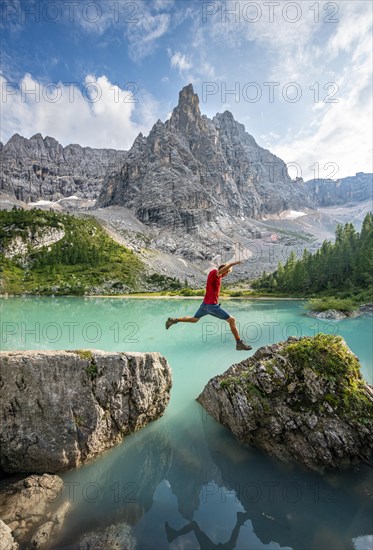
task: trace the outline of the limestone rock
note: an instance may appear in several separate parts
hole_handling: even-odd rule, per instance
[[[18,550],[19,546],[18,543],[15,542],[10,528],[0,519],[0,546],[1,550]]]
[[[139,221],[157,227],[178,228],[192,232],[213,221],[218,225],[249,218],[260,219],[265,215],[279,215],[285,211],[333,205],[349,204],[372,200],[372,174],[358,173],[354,176],[335,180],[315,179],[305,183],[302,178],[290,179],[285,162],[266,149],[262,148],[229,111],[217,114],[211,119],[201,114],[198,97],[191,84],[181,90],[178,104],[167,122],[157,121],[147,137],[140,133],[129,151],[106,149],[94,149],[74,144],[64,147],[52,137],[44,137],[39,133],[27,139],[15,133],[5,145],[0,144],[0,193],[28,203],[33,202],[39,207],[72,210],[92,208],[99,196],[97,206],[120,205],[130,208]]]
[[[165,358],[158,353],[119,353],[91,350],[78,352],[68,351],[30,351],[0,352],[0,414],[3,419],[0,429],[0,467],[7,472],[55,473],[78,465],[119,442],[126,435],[139,429],[162,415],[169,401],[171,384],[171,370]]]
[[[30,251],[35,251],[43,247],[47,247],[62,239],[65,234],[64,226],[60,223],[60,227],[28,227],[23,230],[21,235],[15,236],[5,247],[0,243],[0,253],[4,253],[4,257],[11,259],[15,256],[21,255],[25,255]]]
[[[360,172],[353,176],[342,178],[336,180],[326,179],[314,179],[307,182],[306,184],[310,193],[312,201],[316,204],[321,207],[333,205],[354,204],[367,200],[372,201],[372,174]]]
[[[62,498],[62,492],[63,482],[58,476],[45,474],[41,476],[33,475],[21,480],[12,482],[0,491],[0,516],[11,531],[17,544],[14,548],[18,548],[18,544],[23,545],[31,542],[31,547],[42,549],[52,548],[51,541],[60,532],[66,514],[70,507],[70,503]]]
[[[311,469],[321,471],[327,468],[347,466],[357,461],[369,459],[373,446],[373,389],[363,381],[358,360],[341,337],[321,334],[314,337],[290,338],[286,341],[261,348],[250,358],[230,367],[225,373],[210,380],[197,399],[215,419],[229,428],[240,440],[258,447],[283,460],[299,462]]]
[[[334,309],[328,309],[330,310],[315,312],[311,312],[307,315],[314,317],[321,319],[328,320],[341,320],[346,318],[347,316],[346,314],[340,311],[338,311]]]

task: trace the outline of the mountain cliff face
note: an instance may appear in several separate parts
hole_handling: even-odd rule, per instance
[[[127,152],[110,149],[93,149],[88,147],[84,148],[79,145],[71,145],[64,147],[53,138],[49,137],[44,138],[39,134],[34,135],[30,140],[15,134],[5,145],[0,147],[0,162],[1,166],[0,181],[0,191],[13,195],[18,199],[25,202],[36,201],[40,199],[54,201],[73,195],[90,199],[96,199],[107,171],[124,162]]]
[[[244,126],[235,121],[232,114],[228,111],[217,115],[211,120],[200,113],[198,95],[193,93],[193,88],[190,84],[180,92],[178,105],[174,110],[170,119],[164,123],[157,121],[147,138],[141,134],[137,137],[120,170],[112,174],[105,180],[96,206],[123,205],[131,209],[142,222],[159,226],[192,230],[220,216],[230,218],[257,218],[266,213],[276,213],[291,208],[300,208],[312,203],[305,198],[305,188],[302,181],[291,181],[285,163],[273,154],[257,145],[253,137],[245,132]]]
[[[327,206],[342,205],[348,203],[357,203],[368,200],[372,201],[372,193],[373,189],[372,182],[372,174],[359,172],[356,176],[343,178],[338,180],[324,179],[316,179],[306,182],[311,198],[315,205],[322,207]]]

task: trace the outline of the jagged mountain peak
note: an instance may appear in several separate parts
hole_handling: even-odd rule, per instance
[[[194,108],[198,108],[198,112],[199,110],[199,99],[198,94],[194,92],[193,86],[194,85],[190,84],[184,87],[183,87],[179,93],[179,97],[178,106],[175,108],[182,108],[185,104]]]
[[[168,125],[172,128],[177,128],[180,130],[188,129],[192,125],[196,126],[200,129],[202,122],[202,118],[199,106],[199,99],[198,94],[194,93],[194,89],[191,83],[182,89],[179,93],[179,99],[178,104],[173,111]]]
[[[171,118],[164,123],[157,121],[145,140],[137,140],[129,152],[125,165],[106,178],[96,206],[123,205],[131,209],[140,220],[145,223],[191,231],[222,216],[228,219],[247,217],[256,218],[267,212],[276,213],[287,209],[290,205],[296,209],[306,201],[300,189],[292,188],[285,163],[257,144],[252,136],[246,133],[243,125],[237,122],[229,111],[216,115],[213,120],[201,115],[198,96],[190,83],[180,91],[178,104],[173,111]]]

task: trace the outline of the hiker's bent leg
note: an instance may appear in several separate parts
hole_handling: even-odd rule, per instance
[[[234,317],[230,316],[226,321],[227,321],[230,327],[232,333],[236,340],[236,341],[240,340],[240,338],[236,324],[236,321]]]
[[[195,323],[199,321],[201,319],[195,317],[185,316],[187,317],[177,318],[178,323],[179,322],[184,322]]]

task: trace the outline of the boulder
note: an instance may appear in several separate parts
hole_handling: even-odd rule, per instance
[[[78,465],[120,442],[124,436],[139,429],[162,415],[169,401],[171,384],[171,371],[166,359],[158,353],[144,353],[106,352],[95,350],[79,351],[24,351],[0,352],[0,415],[2,419],[0,427],[0,468],[7,472],[55,473]]]
[[[308,313],[309,316],[314,317],[325,320],[341,320],[347,318],[348,315],[340,311],[333,309],[328,309],[330,310],[322,311],[315,311]]]
[[[15,542],[11,532],[11,530],[0,518],[0,532],[1,550],[18,550],[19,546],[18,543]]]
[[[52,539],[57,536],[63,524],[65,516],[70,507],[70,503],[61,497],[63,484],[62,480],[58,476],[45,474],[41,476],[33,475],[26,478],[8,483],[5,488],[1,488],[0,495],[0,517],[4,520],[0,524],[0,533],[8,533],[9,542],[5,548],[14,549],[31,542],[31,548],[45,549],[50,548]],[[11,534],[14,546],[11,546],[11,540],[9,534]],[[4,547],[0,544],[1,550]]]
[[[114,550],[120,550],[124,549],[129,550],[135,550],[136,546],[136,541],[131,533],[131,529],[127,524],[122,523],[120,524],[114,524],[104,529],[93,531],[84,535],[79,542],[77,546],[78,550],[89,550],[93,549],[98,550],[105,550],[109,549]]]
[[[319,334],[314,337],[297,338],[289,337],[287,341],[260,348],[252,357],[230,367],[225,373],[210,380],[197,399],[215,419],[230,429],[238,439],[255,446],[283,460],[298,462],[313,470],[320,471],[330,468],[347,466],[355,462],[369,459],[373,446],[373,389],[362,380],[359,361],[340,336]]]

